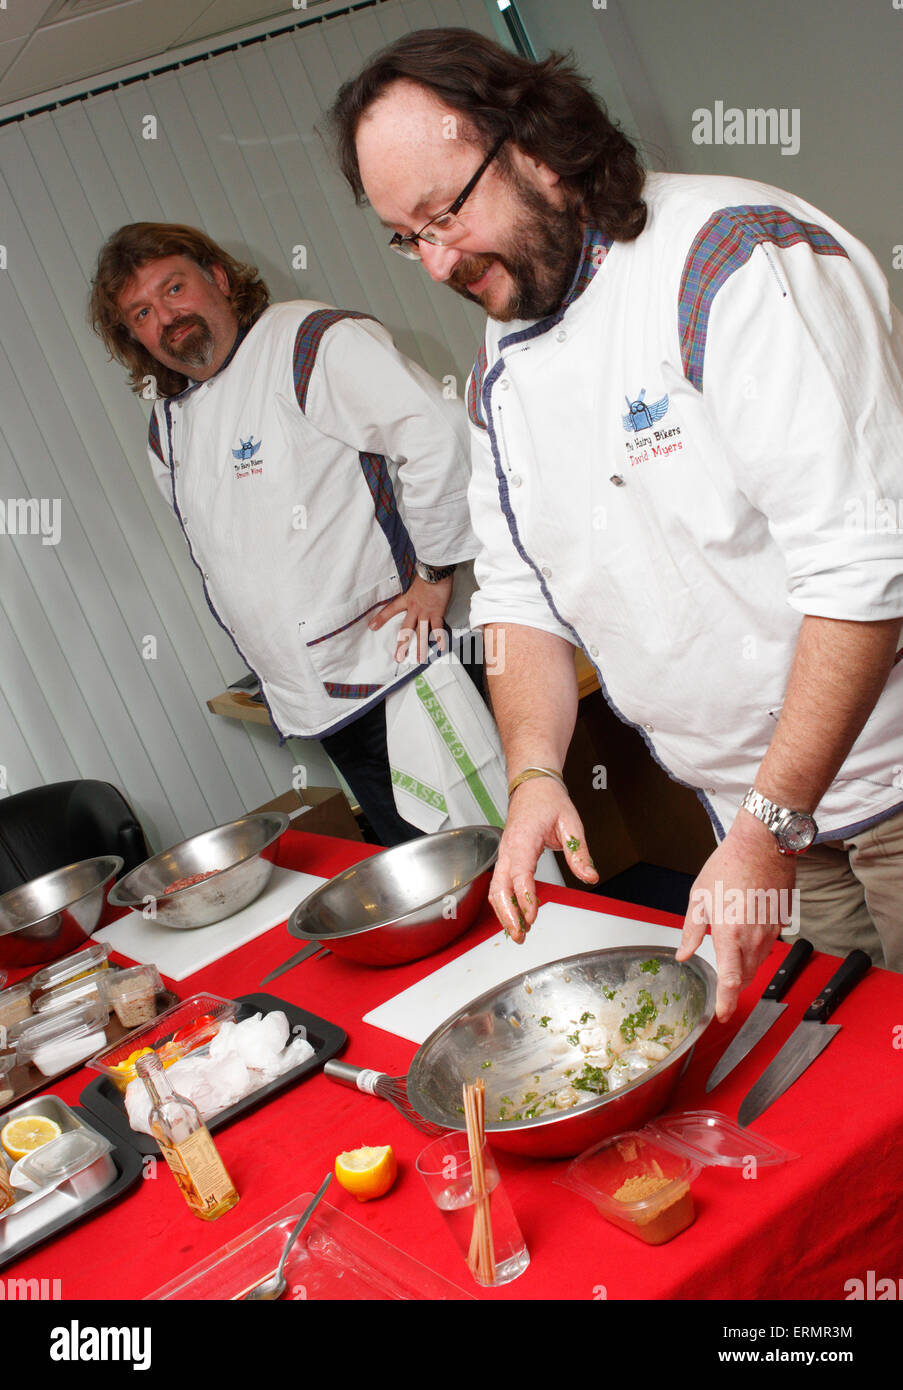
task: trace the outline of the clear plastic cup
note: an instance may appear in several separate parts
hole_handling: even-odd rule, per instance
[[[526,1244],[488,1145],[484,1143],[482,1157],[488,1198],[486,1203],[492,1243],[492,1261],[488,1264],[477,1257],[476,1249],[483,1217],[479,1215],[474,1189],[471,1162],[466,1134],[450,1133],[433,1141],[423,1149],[416,1161],[416,1166],[435,1204],[445,1218],[447,1228],[461,1251],[476,1281],[490,1287],[510,1282],[524,1272],[530,1259]]]

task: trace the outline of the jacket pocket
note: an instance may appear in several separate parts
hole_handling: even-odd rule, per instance
[[[316,675],[330,698],[352,700],[368,699],[397,676],[400,668],[394,657],[398,636],[405,619],[404,613],[395,615],[378,632],[369,629],[369,622],[382,606],[398,594],[398,582],[396,578],[385,580],[351,599],[323,610],[312,619],[300,621],[300,632]]]

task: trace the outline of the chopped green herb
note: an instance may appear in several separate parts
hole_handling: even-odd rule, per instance
[[[595,1015],[588,1011],[583,1014],[579,1020],[580,1024],[584,1024],[591,1019],[595,1019]]]
[[[661,964],[659,960],[655,959],[651,959],[642,963],[640,967],[641,971],[655,975],[659,972]]]
[[[578,838],[574,836],[572,836],[567,839],[566,844],[567,849],[573,852],[580,848],[580,842]]]
[[[612,1000],[615,996],[615,991],[613,988],[603,987],[602,992],[604,997],[608,1000]]]
[[[572,1084],[575,1089],[586,1091],[599,1095],[607,1093],[609,1088],[607,1075],[603,1069],[586,1063],[580,1076],[574,1079]]]
[[[483,1069],[489,1068],[493,1065],[491,1060],[485,1060],[481,1065]]]
[[[543,1027],[547,1027],[550,1021],[550,1016],[543,1016],[539,1021],[539,1026]]]
[[[641,1030],[657,1016],[657,1009],[648,990],[640,989],[637,996],[640,1007],[636,1012],[628,1015],[623,1019],[620,1025],[620,1030],[626,1042],[631,1043],[635,1041],[637,1033]]]
[[[577,1033],[567,1035],[567,1042],[574,1046],[578,1045],[579,1038]]]

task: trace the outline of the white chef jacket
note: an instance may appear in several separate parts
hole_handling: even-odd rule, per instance
[[[802,615],[866,621],[903,617],[903,324],[872,255],[843,229],[806,203],[767,185],[729,178],[652,174],[647,179],[648,224],[637,240],[618,243],[588,229],[580,271],[561,309],[540,322],[489,323],[468,389],[474,464],[469,501],[480,543],[471,623],[519,623],[557,634],[585,650],[616,713],[641,731],[653,753],[674,778],[697,788],[719,835],[729,826],[770,742],[783,701]],[[821,840],[851,833],[903,805],[903,662],[898,661],[864,729],[817,811]]]
[[[282,736],[316,737],[339,729],[421,667],[396,664],[394,654],[403,614],[371,633],[367,619],[412,582],[415,556],[437,567],[471,559],[476,549],[465,500],[469,476],[466,414],[460,401],[445,399],[438,383],[396,350],[387,331],[371,317],[304,300],[270,305],[239,340],[223,367],[206,382],[194,382],[180,395],[155,402],[150,423],[148,452],[156,479],[182,526],[193,558],[201,573],[209,606],[260,683],[272,721]]]

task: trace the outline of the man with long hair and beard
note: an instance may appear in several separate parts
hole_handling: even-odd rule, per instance
[[[487,312],[486,332],[468,386],[473,465],[471,516],[481,544],[471,622],[505,634],[506,667],[489,675],[490,695],[508,760],[510,807],[490,894],[497,916],[517,941],[537,916],[533,868],[542,846],[560,849],[583,882],[597,881],[582,826],[560,775],[578,707],[573,648],[584,649],[615,712],[638,729],[670,775],[698,790],[719,842],[694,884],[678,957],[688,958],[711,924],[719,968],[717,1014],[726,1020],[784,925],[770,908],[799,885],[803,931],[822,949],[838,955],[860,945],[879,963],[903,970],[903,786],[903,662],[898,661],[903,610],[903,537],[855,521],[855,504],[903,495],[903,328],[872,255],[840,226],[790,193],[739,178],[650,174],[573,65],[558,55],[530,62],[468,29],[411,32],[378,54],[340,90],[330,114],[342,169],[359,203],[368,201],[391,234],[390,246]]]
[[[467,568],[455,569],[476,554],[466,503],[469,468],[466,415],[460,402],[446,399],[440,385],[396,350],[386,329],[369,316],[305,300],[274,304],[255,267],[242,264],[195,227],[137,222],[114,232],[100,252],[89,305],[93,324],[113,357],[127,369],[132,390],[154,397],[147,445],[154,476],[184,531],[192,558],[202,574],[206,602],[259,682],[272,722],[283,737],[317,738],[348,781],[381,844],[393,845],[420,833],[398,813],[388,758],[385,700],[428,661],[430,634],[466,622]]]

